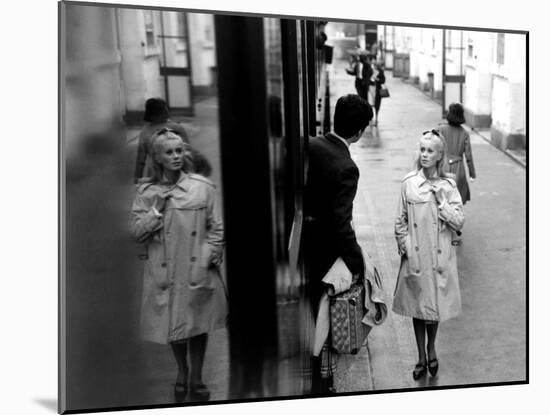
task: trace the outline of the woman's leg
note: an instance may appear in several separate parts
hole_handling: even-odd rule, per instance
[[[413,318],[413,324],[415,336],[418,352],[418,363],[424,365],[427,363],[425,343],[426,337],[426,324],[424,320]]]
[[[426,325],[426,327],[428,338],[427,353],[428,351],[428,369],[431,375],[434,376],[438,373],[439,364],[435,349],[435,341],[438,328],[438,323],[432,323]]]
[[[191,385],[198,385],[202,384],[202,371],[207,342],[207,333],[196,336],[189,339],[190,356],[191,366],[191,372],[190,381]]]
[[[177,384],[182,384],[187,386],[188,375],[187,352],[187,341],[182,341],[184,342],[171,343],[172,350],[178,367],[178,373],[176,381]]]
[[[379,92],[379,90],[376,91],[374,110],[375,108],[375,125],[378,125],[379,117],[379,112],[381,104],[381,98]]]
[[[418,362],[415,367],[413,373],[413,378],[417,380],[425,376],[427,371],[427,365],[425,345],[426,331],[426,323],[424,320],[413,318],[413,324],[417,346],[418,352]]]
[[[427,338],[428,336],[427,345],[428,360],[430,361],[436,359],[437,359],[437,357],[435,349],[435,343],[438,327],[438,323],[436,323],[426,324]]]

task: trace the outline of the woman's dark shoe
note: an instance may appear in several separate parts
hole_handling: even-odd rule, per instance
[[[188,388],[186,384],[182,383],[176,383],[174,387],[174,393],[177,401],[178,400],[182,400],[186,397],[188,390]]]
[[[432,359],[428,362],[428,369],[431,376],[436,376],[439,366],[438,359],[436,358]]]
[[[417,363],[413,371],[413,378],[414,380],[418,380],[425,376],[427,372],[427,364]]]
[[[207,387],[207,386],[201,383],[200,384],[192,385],[190,388],[190,398],[193,400],[197,400],[202,401],[209,400],[210,396],[210,392]]]

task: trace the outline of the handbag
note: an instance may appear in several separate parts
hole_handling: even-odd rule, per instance
[[[385,98],[390,97],[389,90],[385,87],[381,87],[379,91],[379,95],[381,98]]]

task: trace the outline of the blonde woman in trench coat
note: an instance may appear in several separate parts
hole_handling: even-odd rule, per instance
[[[170,344],[178,367],[178,373],[174,391],[178,400],[184,399],[189,391],[191,399],[204,400],[209,399],[209,391],[202,381],[202,369],[207,341],[207,333],[225,326],[227,313],[226,299],[218,268],[222,258],[223,242],[223,226],[216,204],[215,186],[209,180],[199,175],[188,173],[191,163],[190,154],[181,137],[173,130],[161,129],[153,139],[154,175],[150,182],[138,185],[137,193],[132,207],[131,231],[135,239],[147,246],[147,259],[144,266],[143,291],[141,310],[141,333],[144,340],[165,344]],[[190,367],[187,360],[188,351]]]
[[[461,301],[457,269],[455,247],[451,245],[452,232],[462,229],[464,218],[461,197],[454,180],[446,175],[445,143],[436,130],[424,133],[420,141],[416,170],[406,175],[402,182],[398,213],[395,225],[395,232],[399,253],[402,258],[393,301],[393,311],[401,315],[412,317],[418,352],[418,361],[413,372],[413,378],[417,380],[425,376],[428,370],[432,376],[436,376],[439,366],[435,346],[435,341],[439,322],[455,317],[461,312]]]

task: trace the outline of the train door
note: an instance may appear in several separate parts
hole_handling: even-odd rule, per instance
[[[313,25],[303,21],[217,15],[215,19],[217,43],[225,46],[217,50],[221,151],[226,227],[226,264],[230,304],[230,399],[299,395],[308,392],[309,347],[313,330],[313,322],[308,302],[300,252],[302,217],[302,191],[305,175],[305,155],[309,133],[315,130],[315,95],[316,75]]]

